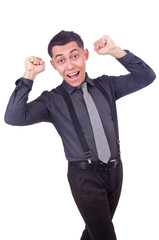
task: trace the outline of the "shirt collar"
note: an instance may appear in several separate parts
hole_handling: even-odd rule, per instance
[[[63,80],[62,84],[63,86],[70,95],[76,90],[76,87],[74,87],[69,84],[64,80]],[[91,85],[91,86],[95,86],[94,81],[88,77],[87,73],[86,72],[86,77],[85,81]]]

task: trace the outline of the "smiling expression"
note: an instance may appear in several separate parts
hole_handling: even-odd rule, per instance
[[[53,55],[53,57],[51,61],[50,61],[53,66],[67,83],[72,86],[75,87],[79,86],[85,80],[86,64],[87,58],[88,60],[89,53],[87,49],[83,50],[83,49],[79,47],[75,41],[73,41],[61,46],[58,45],[53,47],[52,51]]]

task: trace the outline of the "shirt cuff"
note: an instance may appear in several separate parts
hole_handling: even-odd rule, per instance
[[[129,64],[131,61],[132,63],[132,61],[134,58],[134,54],[133,54],[128,50],[124,50],[128,53],[126,55],[121,58],[116,59],[121,63],[121,64],[125,66]]]
[[[33,80],[27,79],[22,77],[16,81],[16,86],[19,87],[24,84],[31,90],[33,85]]]

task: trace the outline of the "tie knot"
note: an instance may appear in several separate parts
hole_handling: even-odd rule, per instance
[[[87,82],[84,82],[81,86],[81,88],[83,92],[84,94],[84,92],[88,92],[87,87]]]

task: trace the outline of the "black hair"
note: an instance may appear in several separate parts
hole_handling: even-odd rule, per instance
[[[80,48],[84,49],[84,45],[83,41],[80,36],[76,33],[72,31],[66,31],[62,30],[51,39],[49,44],[48,47],[48,53],[52,59],[53,55],[52,57],[52,48],[55,46],[59,45],[61,46],[73,41],[75,41]]]

